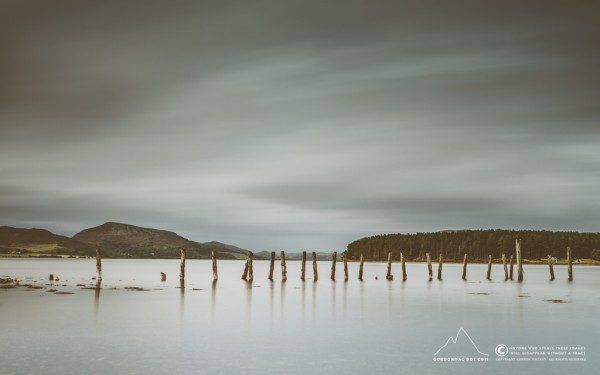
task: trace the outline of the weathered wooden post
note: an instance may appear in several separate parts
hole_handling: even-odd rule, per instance
[[[305,279],[306,261],[306,251],[303,251],[302,254],[301,272],[301,280],[304,281]]]
[[[510,265],[509,278],[511,280],[513,280],[513,274],[514,258],[512,254],[511,253],[509,261]]]
[[[403,277],[403,281],[405,281],[407,280],[407,276],[406,269],[405,259],[402,252],[400,253],[401,259],[401,264]]]
[[[101,256],[101,251],[99,247],[97,247],[96,250],[96,271],[97,275],[96,278],[97,282],[100,282],[102,279],[102,275]]]
[[[507,281],[509,277],[508,275],[508,271],[506,259],[506,255],[504,254],[502,254],[503,270],[504,268],[505,279],[503,280]]]
[[[426,257],[428,269],[429,280],[427,281],[432,281],[433,276],[432,271],[432,267],[430,253],[426,253]]]
[[[344,253],[343,259],[344,269],[344,277],[345,281],[348,281],[349,276],[348,275],[348,267],[347,260],[348,254],[346,250]]]
[[[49,274],[49,281],[54,281],[54,275],[53,274]]]
[[[316,281],[318,280],[318,274],[317,263],[317,259],[316,252],[312,252],[312,256],[313,274],[313,280]]]
[[[217,281],[218,279],[217,259],[216,253],[215,251],[212,251],[212,265],[213,277],[213,281]]]
[[[165,282],[166,280],[166,274],[164,272],[160,272],[161,280],[161,282]]]
[[[359,273],[358,278],[361,282],[363,279],[363,275],[364,259],[363,255],[361,252],[359,267]]]
[[[516,250],[517,264],[518,280],[519,282],[523,281],[523,274],[522,261],[521,244],[521,240],[517,238],[516,243]]]
[[[248,281],[251,282],[253,281],[253,253],[252,251],[248,251],[248,271],[249,275],[248,277]]]
[[[462,279],[466,281],[467,267],[467,253],[464,254],[463,268]]]
[[[244,266],[244,270],[241,278],[244,280],[247,280],[248,276],[249,266],[248,257],[248,253],[246,259]]]
[[[283,251],[281,251],[280,256],[281,265],[282,275],[282,281],[287,281],[287,273],[285,257],[285,252]]]
[[[442,280],[442,276],[443,258],[443,253],[440,253],[439,257],[438,268],[438,274],[437,279],[441,281]]]
[[[185,282],[184,283],[185,277],[185,265],[186,255],[186,251],[183,247],[181,250],[180,259],[180,286],[183,290],[184,286]]]
[[[337,261],[337,252],[334,251],[332,255],[332,261],[331,276],[331,280],[333,280],[335,281],[336,261]]]
[[[568,281],[573,281],[572,259],[571,255],[571,251],[570,247],[567,247],[567,255],[568,273]]]
[[[487,280],[491,280],[491,276],[492,260],[492,256],[491,253],[488,257],[488,263],[487,276]]]
[[[391,273],[392,256],[392,252],[388,252],[387,267],[387,272],[386,279],[390,281],[393,280],[393,276]]]
[[[549,253],[548,255],[548,262],[550,274],[550,281],[552,281],[555,279],[553,265],[553,260],[551,255]]]
[[[274,266],[275,262],[275,256],[276,258],[275,252],[271,252],[270,261],[269,275],[268,278],[269,280],[273,281]]]

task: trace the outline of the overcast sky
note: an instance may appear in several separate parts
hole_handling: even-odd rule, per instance
[[[109,220],[170,230],[198,242],[216,240],[255,250],[343,250],[349,242],[370,234],[486,228],[600,231],[600,3],[591,1],[293,1],[233,1],[0,1],[0,225],[45,228],[67,236]]]

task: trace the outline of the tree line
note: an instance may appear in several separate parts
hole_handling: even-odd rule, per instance
[[[582,259],[591,258],[600,250],[600,233],[561,232],[547,231],[519,230],[461,230],[459,231],[446,231],[430,233],[396,234],[377,235],[360,239],[349,244],[347,250],[349,259],[359,259],[362,254],[366,260],[387,260],[387,253],[392,252],[393,259],[399,259],[401,251],[407,260],[423,260],[428,252],[434,258],[442,254],[445,260],[452,261],[461,261],[466,252],[470,260],[479,261],[487,260],[489,253],[494,258],[501,258],[502,254],[514,254],[515,248],[515,240],[520,239],[524,259],[541,259],[546,258],[548,254],[557,258],[566,258],[566,247],[571,247],[573,257]]]

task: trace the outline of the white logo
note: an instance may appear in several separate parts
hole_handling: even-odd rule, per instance
[[[503,344],[500,344],[496,346],[495,351],[496,355],[500,357],[503,357],[507,355],[508,353],[508,348],[507,346]]]
[[[468,334],[465,329],[461,327],[458,331],[455,337],[450,336],[444,345],[438,349],[433,356],[435,357],[445,348],[451,343],[453,344],[457,344],[457,342],[460,336],[461,332],[464,334],[471,344],[476,351],[481,355],[485,356],[489,356],[489,354],[484,353],[480,351],[474,342]]]

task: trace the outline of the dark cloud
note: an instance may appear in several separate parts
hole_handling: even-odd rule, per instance
[[[7,225],[42,226],[67,234],[109,220],[170,229],[200,241],[214,239],[260,250],[284,247],[292,250],[341,248],[360,236],[378,233],[490,227],[566,229],[596,232],[600,221],[598,210],[600,115],[600,76],[596,71],[600,63],[600,6],[589,2],[452,1],[336,2],[293,1],[219,2],[110,1],[96,2],[54,1],[4,1],[0,15],[0,159],[0,222]]]

